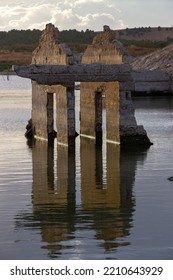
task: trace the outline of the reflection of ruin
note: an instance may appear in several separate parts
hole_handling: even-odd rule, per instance
[[[101,156],[102,154],[101,147],[96,149],[93,141],[86,139],[81,139],[81,183],[82,187],[81,191],[82,201],[82,208],[85,213],[89,212],[92,213],[93,227],[96,232],[96,239],[105,241],[103,243],[106,251],[115,247],[127,245],[127,243],[118,243],[116,239],[128,235],[130,227],[130,222],[132,218],[132,213],[134,205],[132,197],[129,197],[130,204],[128,206],[126,215],[123,216],[122,200],[123,202],[122,191],[126,194],[126,188],[132,189],[134,177],[129,181],[130,185],[122,186],[121,181],[120,150],[119,146],[107,142],[107,147],[106,152],[107,156],[106,163],[106,182],[101,182],[103,171],[103,162],[101,162]]]
[[[42,249],[48,251],[48,258],[55,258],[67,252],[67,259],[73,252],[80,252],[80,246],[83,246],[88,251],[87,236],[84,238],[85,244],[79,245],[81,241],[79,231],[82,237],[90,231],[95,232],[93,237],[100,245],[103,253],[113,252],[118,246],[127,246],[128,242],[121,239],[128,236],[133,225],[133,211],[135,211],[135,200],[132,194],[132,190],[135,177],[135,173],[137,161],[143,162],[144,158],[144,154],[139,152],[121,151],[118,145],[107,143],[106,152],[102,150],[102,146],[96,147],[93,140],[82,137],[80,145],[80,173],[76,171],[76,165],[75,152],[74,148],[69,148],[59,145],[55,148],[46,142],[36,141],[32,146],[33,170],[33,188],[32,197],[33,211],[32,215],[18,215],[16,227],[28,227],[33,230],[35,228],[40,230],[41,235]],[[80,197],[76,196],[76,188],[80,189]]]
[[[106,207],[115,208],[113,207],[119,208],[120,204],[120,169],[119,156],[120,158],[119,150],[119,146],[115,145],[107,144],[107,168],[106,166],[107,172],[107,182],[103,182],[103,172],[102,151],[102,147],[95,147],[95,142],[89,139],[81,138],[81,172],[82,198],[82,202],[84,209],[92,207],[93,208],[99,208]]]
[[[34,219],[40,221],[40,225],[42,236],[42,241],[49,244],[43,247],[48,250],[51,258],[55,252],[59,251],[63,247],[59,244],[57,242],[69,240],[69,236],[74,230],[75,204],[75,160],[74,149],[63,146],[58,146],[58,152],[57,162],[54,161],[54,146],[49,146],[47,142],[36,141],[32,149],[33,155],[33,207]],[[57,179],[55,174],[57,174]]]
[[[103,166],[101,155],[102,155],[101,147],[96,149],[93,141],[86,139],[81,139],[81,180],[82,190],[81,188],[82,206],[83,210],[86,214],[86,216],[89,211],[94,222],[92,226],[96,232],[95,237],[99,240],[104,240],[104,245],[106,250],[110,248],[115,246],[114,243],[116,243],[116,238],[123,236],[124,227],[123,222],[120,218],[119,220],[120,214],[120,163],[119,159],[120,155],[119,150],[119,146],[107,144],[107,175],[107,179],[104,183],[102,182]]]

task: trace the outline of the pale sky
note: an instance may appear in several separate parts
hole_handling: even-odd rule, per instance
[[[93,30],[98,31],[102,30],[103,25],[109,25],[112,29],[116,29],[138,27],[159,27],[157,26],[166,27],[173,26],[172,12],[173,10],[173,0],[47,0],[27,0],[23,1],[17,0],[0,0],[0,30],[5,31],[13,29],[44,29],[46,24],[51,22],[60,30],[69,29],[86,30],[87,28]]]

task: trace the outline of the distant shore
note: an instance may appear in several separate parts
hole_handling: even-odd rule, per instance
[[[17,74],[13,71],[2,71],[4,72],[0,72],[0,75],[8,76],[9,75],[15,75]]]

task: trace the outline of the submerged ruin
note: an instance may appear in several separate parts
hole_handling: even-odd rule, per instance
[[[134,91],[135,86],[130,63],[130,58],[123,45],[115,39],[115,34],[108,26],[104,26],[104,30],[95,37],[92,44],[88,46],[83,55],[77,54],[73,54],[69,47],[65,44],[60,42],[59,33],[58,29],[51,24],[47,24],[46,28],[43,32],[38,46],[33,53],[32,61],[31,65],[24,67],[15,67],[15,72],[20,76],[32,79],[32,130],[34,137],[47,140],[52,140],[56,135],[58,143],[68,145],[74,145],[76,135],[75,124],[75,82],[80,82],[80,133],[81,137],[88,137],[93,139],[96,143],[100,143],[102,138],[102,121],[103,99],[106,111],[106,141],[123,145],[137,145],[150,146],[151,143],[143,126],[137,124],[135,117],[135,112],[130,92]],[[54,116],[56,116],[56,134],[54,128]],[[56,99],[56,113],[54,106],[54,95]]]

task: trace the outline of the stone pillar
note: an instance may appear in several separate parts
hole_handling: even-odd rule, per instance
[[[100,83],[95,82],[89,83],[82,82],[80,88],[80,130],[81,136],[82,136],[95,139],[97,143],[101,143],[102,133],[102,91],[103,91],[101,87],[99,87]]]
[[[117,82],[108,82],[110,83],[106,83],[105,97],[106,101],[105,103],[106,105],[106,134],[107,132],[106,138],[108,142],[119,143],[120,143],[119,126],[120,113],[119,112],[119,83]]]
[[[45,86],[37,84],[36,82],[32,82],[32,121],[34,136],[41,139],[49,140],[52,138],[53,134],[53,94],[47,92]]]
[[[60,86],[58,87],[58,91],[56,91],[56,114],[57,134],[57,142],[62,144],[69,145],[75,145],[75,101],[74,88],[74,84],[68,87]]]
[[[80,88],[80,132],[81,136],[87,137],[95,139],[96,135],[95,126],[96,119],[95,108],[95,93],[90,83],[81,83]]]

